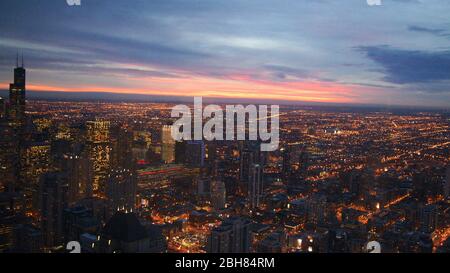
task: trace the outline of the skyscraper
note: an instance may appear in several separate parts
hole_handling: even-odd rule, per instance
[[[83,198],[87,198],[92,196],[92,184],[90,183],[92,180],[91,174],[92,175],[90,162],[89,160],[83,151],[74,150],[73,152],[66,155],[63,160],[64,164],[62,170],[67,173],[68,183],[68,203],[73,204],[79,200]]]
[[[115,211],[130,211],[132,212],[135,208],[136,200],[137,182],[137,178],[135,173],[128,169],[116,169],[112,170],[107,181],[106,190],[106,195],[109,202],[109,207],[112,215]]]
[[[427,233],[432,233],[436,228],[438,224],[438,209],[436,205],[431,204],[430,205],[420,206],[419,209],[420,231]]]
[[[110,122],[102,120],[96,120],[87,122],[87,137],[88,149],[90,153],[90,160],[92,164],[93,179],[92,183],[92,187],[94,195],[102,197],[104,196],[105,186],[106,181],[108,172],[110,168],[110,150],[109,141],[110,139],[109,134]]]
[[[101,226],[101,223],[98,218],[94,217],[92,209],[86,207],[81,205],[77,205],[75,206],[66,208],[64,211],[64,242],[75,241],[80,241],[81,234],[89,233],[94,234],[98,231]]]
[[[248,182],[248,178],[250,165],[254,163],[254,160],[253,153],[249,151],[241,151],[240,158],[240,162],[239,179],[241,183],[245,184]]]
[[[226,198],[226,192],[225,183],[218,179],[216,179],[211,182],[211,191],[210,189],[211,197],[211,204],[216,210],[220,210],[225,208]]]
[[[249,172],[248,191],[249,207],[252,209],[258,208],[261,204],[261,199],[263,191],[263,187],[262,170],[261,165],[257,164],[252,164],[250,167]]]
[[[6,104],[5,100],[1,97],[0,98],[0,120],[5,118],[6,116]]]
[[[18,148],[19,148],[17,139],[15,135],[14,129],[5,122],[0,122],[0,135],[1,133],[0,142],[0,177],[2,178],[0,181],[0,192],[5,191],[14,192],[17,183],[17,179],[19,168],[18,169],[19,155]]]
[[[111,168],[123,168],[130,169],[134,168],[135,159],[133,156],[133,148],[132,150],[133,142],[133,132],[125,127],[117,126],[111,127],[111,142],[112,146],[111,153]]]
[[[201,174],[196,178],[197,190],[197,199],[203,201],[210,200],[211,194],[210,196],[211,190],[211,178],[205,175],[206,174]]]
[[[282,157],[282,174],[285,179],[289,178],[292,172],[291,159],[291,150],[289,146],[288,146],[280,149]]]
[[[171,131],[172,126],[166,125],[164,125],[162,129],[161,139],[162,149],[162,161],[165,163],[170,163],[174,162],[175,158],[175,140],[172,138]]]
[[[249,189],[250,170],[253,164],[257,164],[261,162],[260,148],[259,144],[254,142],[249,142],[251,143],[246,144],[245,143],[240,152],[240,159],[239,182],[239,189],[242,193],[246,195],[248,193]]]
[[[213,229],[208,239],[207,250],[208,253],[248,253],[250,249],[250,231],[251,221],[245,218],[239,217],[232,217],[223,221],[221,225]]]
[[[18,193],[4,192],[6,193],[0,193],[0,253],[13,249],[16,242],[15,237],[16,232],[19,225],[29,223],[29,219],[25,216],[24,211],[25,201],[22,194]]]
[[[38,184],[40,175],[48,171],[50,166],[50,144],[47,142],[35,142],[31,143],[28,143],[22,147],[23,152],[21,156],[23,157],[22,162],[23,160],[22,171],[21,169],[22,174],[27,181],[27,186],[32,186]]]
[[[26,71],[24,67],[23,58],[22,56],[22,63],[20,67],[17,55],[16,67],[14,70],[14,82],[10,84],[9,91],[9,117],[12,123],[14,128],[17,129],[22,128],[25,124],[25,110],[26,96],[25,92],[26,76]]]
[[[310,155],[310,151],[308,150],[312,149],[307,147],[307,146],[303,146],[299,156],[299,169],[298,171],[299,173],[302,177],[306,177],[308,175],[309,159]]]
[[[68,187],[67,178],[65,174],[61,172],[50,172],[43,175],[40,180],[39,198],[41,221],[41,228],[44,238],[44,246],[51,247],[57,246],[63,242],[63,223],[63,215],[64,210],[67,206],[67,197]]]
[[[175,146],[175,163],[180,164],[184,164],[186,161],[186,150],[187,142],[183,140],[181,141],[176,141]]]
[[[450,198],[450,166],[448,166],[446,171],[446,175],[444,189],[444,194],[445,198]]]
[[[0,183],[0,190],[4,190],[6,189],[11,192],[15,191],[20,181],[20,160],[22,136],[25,123],[25,70],[23,67],[23,57],[22,60],[22,66],[19,67],[18,54],[14,71],[14,82],[9,85],[9,99],[8,108],[6,103],[2,98],[0,101],[0,157],[0,174],[2,178],[2,183]]]
[[[204,166],[205,156],[205,146],[204,142],[200,140],[201,141],[187,141],[186,146],[186,154],[185,159],[186,157],[186,162],[189,166],[196,167],[202,167]]]

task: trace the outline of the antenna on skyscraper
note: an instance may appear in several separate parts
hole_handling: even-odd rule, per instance
[[[18,67],[19,59],[19,52],[17,48],[16,59],[16,67]]]
[[[20,67],[24,68],[24,57],[22,52],[22,66]]]

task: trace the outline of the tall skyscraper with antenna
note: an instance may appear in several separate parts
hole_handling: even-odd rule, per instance
[[[26,71],[24,67],[24,61],[22,55],[22,62],[20,67],[19,64],[19,57],[17,53],[16,60],[16,66],[14,70],[14,82],[10,84],[9,91],[9,117],[15,129],[22,128],[25,123],[25,115],[26,93]]]

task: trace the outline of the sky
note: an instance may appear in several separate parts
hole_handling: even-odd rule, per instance
[[[0,5],[0,89],[8,89],[17,50],[24,54],[27,71],[27,89],[37,91],[86,92],[106,92],[168,96],[194,96],[292,101],[446,107],[450,106],[450,0],[382,0],[382,6],[369,6],[365,0],[145,0],[81,0],[81,6],[68,6],[65,0],[1,0]]]

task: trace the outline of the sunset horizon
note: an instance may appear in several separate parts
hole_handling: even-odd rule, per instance
[[[0,10],[5,11],[17,10],[21,13],[3,12],[1,17],[0,54],[0,88],[7,90],[16,53],[24,57],[29,76],[28,91],[101,92],[177,96],[197,96],[223,98],[280,100],[287,101],[416,106],[445,108],[449,105],[450,57],[448,46],[450,27],[444,18],[433,16],[436,9],[450,9],[448,4],[441,5],[434,1],[424,3],[417,1],[387,1],[381,6],[369,6],[364,0],[354,0],[343,3],[328,1],[314,2],[302,1],[286,2],[275,7],[266,1],[260,3],[236,1],[214,5],[208,2],[198,2],[192,5],[186,2],[172,3],[137,1],[135,5],[128,5],[115,1],[104,3],[87,1],[79,6],[68,6],[65,1],[16,1]],[[35,23],[33,32],[29,32],[26,26],[31,22]],[[32,11],[33,15],[21,16]]]

